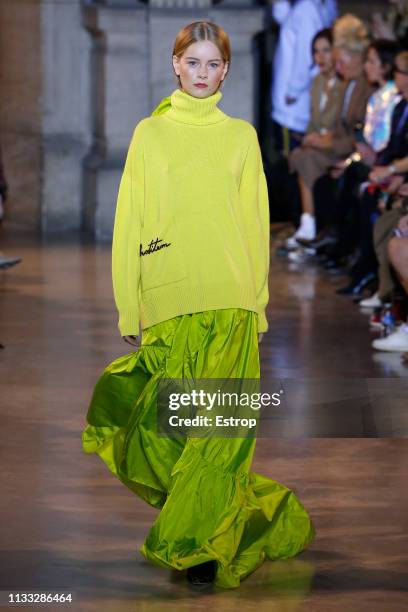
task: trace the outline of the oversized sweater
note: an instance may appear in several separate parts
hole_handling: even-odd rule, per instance
[[[119,313],[119,329],[122,335],[139,335],[139,323],[142,329],[179,315],[215,309],[241,308],[258,313],[258,332],[265,332],[268,326],[264,311],[268,302],[269,242],[269,215],[268,192],[256,130],[248,121],[225,114],[217,105],[222,96],[221,90],[205,98],[197,98],[177,88],[170,96],[162,101],[150,117],[143,118],[136,126],[130,144],[117,198],[112,247],[112,275],[115,300]]]

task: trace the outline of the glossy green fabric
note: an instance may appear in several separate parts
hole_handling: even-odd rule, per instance
[[[312,522],[294,492],[277,482],[249,470],[257,438],[229,438],[213,437],[176,439],[157,436],[155,429],[155,389],[158,378],[259,378],[260,373],[258,344],[257,314],[246,310],[233,308],[182,315],[143,330],[140,349],[113,361],[105,370],[96,385],[87,415],[88,425],[83,433],[83,450],[88,453],[97,453],[115,475],[136,494],[160,511],[140,551],[147,559],[161,566],[181,570],[212,559],[217,561],[216,587],[234,588],[266,559],[288,558],[297,554],[309,544],[315,534]]]

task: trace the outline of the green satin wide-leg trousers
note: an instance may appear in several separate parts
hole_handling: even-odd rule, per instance
[[[256,437],[191,437],[175,438],[158,436],[156,426],[156,397],[157,381],[162,378],[260,378],[257,314],[247,310],[231,308],[186,314],[162,322],[143,330],[140,349],[115,360],[106,368],[96,384],[87,415],[88,424],[82,434],[83,450],[87,453],[97,453],[116,477],[140,497],[160,511],[140,551],[147,559],[160,566],[181,570],[214,559],[218,565],[214,585],[225,588],[235,588],[266,559],[272,560],[292,557],[304,549],[313,539],[315,532],[311,519],[293,491],[273,480],[250,470],[256,442]]]

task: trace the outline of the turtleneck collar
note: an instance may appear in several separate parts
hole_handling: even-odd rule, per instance
[[[228,116],[216,106],[224,94],[219,90],[206,98],[197,98],[178,88],[170,95],[171,108],[165,114],[166,117],[183,123],[195,125],[207,125],[216,123],[225,120]]]

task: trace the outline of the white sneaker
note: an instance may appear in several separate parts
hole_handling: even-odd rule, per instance
[[[364,299],[358,303],[361,308],[377,308],[382,306],[383,305],[378,293],[379,292],[375,292],[371,297]]]
[[[306,240],[313,240],[316,236],[316,228],[315,217],[306,212],[301,215],[301,222],[299,227],[293,235],[289,237],[286,241],[286,246],[290,249],[297,248],[299,245],[296,238],[300,238]]]
[[[393,332],[386,337],[377,339],[372,342],[372,347],[378,350],[396,352],[403,352],[408,351],[408,324],[403,324]]]
[[[286,240],[285,244],[288,249],[295,249],[299,247],[299,245],[296,239],[297,233],[296,231],[293,235],[286,239]]]

